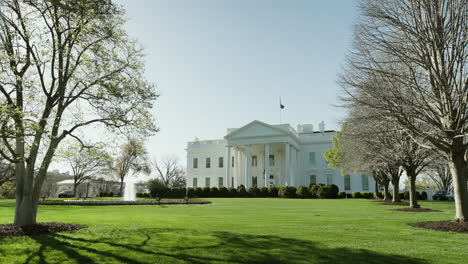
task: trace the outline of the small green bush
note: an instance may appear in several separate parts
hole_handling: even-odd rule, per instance
[[[407,200],[411,197],[408,196],[410,196],[409,193],[410,192],[404,192],[404,197],[402,198]]]
[[[248,191],[248,195],[251,197],[259,197],[260,193],[259,189],[255,186],[254,187],[250,187]]]
[[[317,192],[318,192],[319,189],[323,186],[325,185],[316,184],[312,184],[310,189],[310,193],[312,198],[317,198],[318,196]]]
[[[240,185],[237,189],[238,196],[241,197],[247,197],[247,195],[248,195],[244,185]]]
[[[200,187],[198,187],[194,189],[195,191],[194,195],[197,197],[202,197],[203,195],[203,189]]]
[[[296,192],[297,191],[295,187],[291,186],[281,186],[283,187],[279,187],[279,189],[278,193],[279,197],[284,198],[295,198]]]
[[[229,197],[237,197],[237,189],[233,187],[229,187],[228,190]]]
[[[423,191],[421,195],[421,199],[419,200],[427,200],[428,197],[427,192]]]
[[[331,194],[331,190],[330,186],[320,186],[317,191],[316,193],[318,198],[322,199],[326,199],[330,198]]]
[[[347,197],[346,192],[339,192],[338,194],[338,198],[342,198],[340,199],[345,198]]]
[[[352,194],[352,198],[362,198],[361,193],[359,192],[353,192]]]
[[[299,186],[296,192],[296,196],[299,198],[309,198],[310,196],[310,194],[309,189],[305,186]]]
[[[211,187],[210,190],[210,196],[213,197],[218,197],[219,195],[219,191],[217,187]]]
[[[328,197],[326,198],[330,198],[333,199],[338,198],[339,187],[338,186],[334,184],[331,184],[326,186],[329,188]]]
[[[271,197],[278,197],[278,187],[274,186],[270,186],[268,189],[268,196]]]
[[[195,189],[190,187],[189,186],[186,190],[186,196],[190,198],[194,197],[195,195]]]
[[[263,197],[268,197],[268,188],[266,187],[261,187],[259,188],[260,196]]]
[[[210,188],[208,187],[203,187],[202,190],[201,197],[211,197],[210,192]]]
[[[229,193],[227,188],[223,186],[219,188],[218,197],[229,197]]]
[[[147,182],[146,185],[148,187],[151,197],[153,197],[153,198],[157,196],[163,198],[161,197],[166,197],[169,189],[165,184],[164,182],[159,179],[152,179]],[[109,193],[112,195],[113,197],[113,193]]]

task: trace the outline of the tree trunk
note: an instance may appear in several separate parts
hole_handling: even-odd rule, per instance
[[[379,191],[378,181],[374,178],[374,197],[375,199],[379,199],[378,193]]]
[[[401,202],[399,194],[399,185],[400,177],[395,175],[392,175],[393,194],[392,202],[396,203]]]
[[[121,178],[120,181],[119,196],[122,197],[123,195],[123,180],[125,179]]]
[[[77,189],[77,184],[78,183],[74,182],[73,189],[73,193],[75,198],[78,198]]]
[[[420,208],[420,207],[417,202],[416,182],[416,173],[412,170],[407,171],[407,175],[409,179],[410,186],[410,190],[409,194],[410,198],[410,203],[409,207],[412,208]]]
[[[452,175],[452,180],[454,192],[456,213],[455,220],[459,222],[468,222],[468,194],[466,178],[464,169],[466,164],[464,157],[464,152],[458,153],[453,153],[449,158],[448,164]]]
[[[384,188],[384,200],[386,201],[391,200],[390,194],[389,191],[389,183],[390,182],[386,181],[383,186]]]

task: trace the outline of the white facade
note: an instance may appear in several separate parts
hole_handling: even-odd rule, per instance
[[[224,139],[218,140],[209,140],[188,142],[187,151],[187,187],[237,187],[242,184],[247,188],[254,186],[260,187],[279,186],[298,186],[303,185],[307,186],[311,183],[336,184],[340,190],[348,193],[357,191],[370,192],[374,191],[374,181],[372,177],[361,175],[341,176],[339,169],[329,168],[323,154],[332,147],[332,139],[336,131],[326,131],[323,122],[319,125],[319,131],[313,131],[313,126],[309,124],[299,125],[297,131],[288,124],[271,125],[258,121],[254,121],[238,129],[228,129]]]

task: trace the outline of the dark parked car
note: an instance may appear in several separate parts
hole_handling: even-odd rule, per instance
[[[74,192],[72,191],[62,191],[64,192],[60,192],[58,195],[59,198],[70,198],[74,197]]]
[[[438,191],[432,196],[433,200],[454,200],[454,196],[452,192],[448,191]]]

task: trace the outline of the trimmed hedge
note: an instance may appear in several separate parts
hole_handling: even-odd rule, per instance
[[[291,186],[281,186],[283,187],[279,187],[278,196],[282,198],[295,198],[296,196],[296,191],[297,191],[295,187]]]
[[[308,198],[310,197],[310,193],[308,188],[305,186],[301,186],[297,189],[296,194],[296,196],[299,198]]]
[[[338,198],[342,198],[340,199],[345,198],[347,197],[347,196],[346,192],[339,192],[338,194]]]

